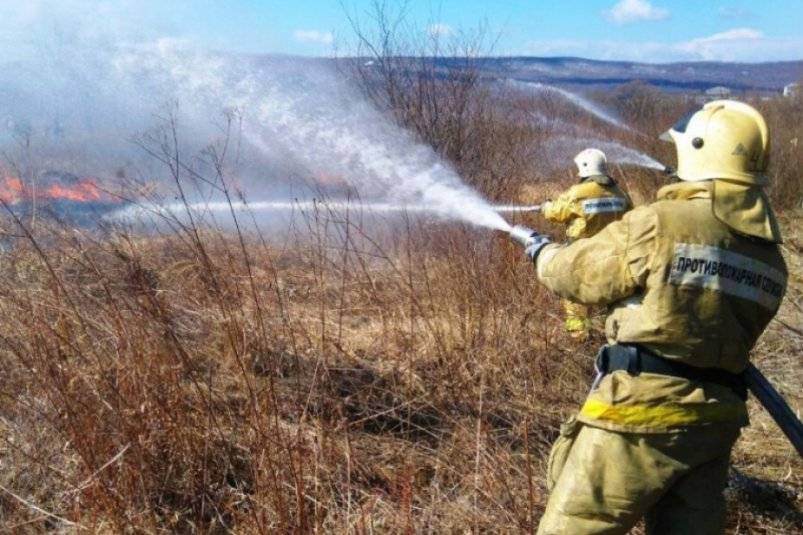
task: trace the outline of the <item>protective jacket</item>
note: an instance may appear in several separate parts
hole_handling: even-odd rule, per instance
[[[602,175],[587,177],[566,191],[553,201],[547,202],[542,208],[543,216],[548,220],[559,223],[567,224],[566,233],[567,238],[574,239],[592,236],[601,230],[611,222],[621,218],[624,213],[632,207],[632,203],[627,195],[610,177]]]
[[[720,368],[737,374],[745,368],[751,348],[779,307],[786,287],[787,269],[777,244],[750,229],[777,227],[767,206],[763,213],[771,222],[758,225],[751,219],[740,224],[734,210],[726,216],[714,209],[713,194],[718,190],[717,181],[673,184],[660,190],[656,203],[632,210],[594,236],[565,245],[548,245],[538,257],[538,276],[543,284],[561,296],[585,304],[611,306],[606,322],[606,335],[610,343],[640,344],[652,352],[700,368]],[[577,418],[583,423],[616,431],[641,432],[666,432],[692,425],[719,423],[748,424],[744,402],[726,386],[649,373],[633,376],[622,370],[606,375],[588,397]],[[723,206],[743,206],[753,194],[742,191],[739,198],[723,199]]]

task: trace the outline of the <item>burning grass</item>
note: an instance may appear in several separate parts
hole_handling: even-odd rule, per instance
[[[97,180],[90,178],[80,178],[72,174],[49,171],[42,174],[34,180],[24,181],[15,174],[6,172],[0,183],[0,201],[12,206],[19,204],[39,202],[45,204],[55,201],[65,201],[79,203],[118,203],[120,199],[102,189]]]

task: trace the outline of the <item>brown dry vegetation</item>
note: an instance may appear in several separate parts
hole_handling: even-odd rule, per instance
[[[545,502],[544,461],[560,420],[575,409],[586,389],[590,358],[600,337],[580,347],[562,334],[554,300],[534,284],[528,267],[506,243],[480,239],[472,232],[455,230],[432,237],[430,229],[414,226],[400,234],[400,247],[383,252],[363,242],[355,225],[348,249],[326,252],[315,240],[287,251],[248,243],[248,259],[229,237],[203,232],[203,248],[188,237],[92,240],[61,234],[50,238],[60,254],[42,255],[22,242],[3,264],[2,467],[2,523],[10,531],[83,527],[91,531],[285,531],[360,532],[529,531]],[[732,510],[734,532],[790,532],[801,487],[799,459],[761,410],[752,406],[754,423],[736,449]],[[800,335],[775,322],[755,354],[757,361],[798,408]],[[800,326],[801,281],[798,277],[782,315],[784,323]],[[786,255],[801,267],[801,243],[790,240]]]
[[[18,235],[0,262],[0,523],[5,532],[92,532],[381,533],[532,532],[547,499],[544,479],[546,456],[561,421],[576,410],[588,387],[592,357],[604,338],[597,331],[586,344],[571,340],[562,330],[556,299],[534,283],[532,270],[505,238],[458,225],[406,220],[388,222],[384,230],[352,213],[319,212],[299,215],[294,232],[268,244],[260,234],[174,220],[175,232],[138,236],[119,230],[100,236],[40,222],[34,230],[9,220],[4,223]],[[446,136],[438,147],[475,186],[491,198],[512,200],[523,183],[550,180],[544,199],[570,180],[568,166],[547,177],[528,158],[547,132],[515,120],[525,109],[558,109],[570,123],[594,122],[551,99],[501,100],[478,84],[461,93],[469,107],[456,105],[454,92],[433,83],[425,94],[432,102],[445,98],[437,124],[427,112],[413,123],[405,112],[396,118],[425,138]],[[778,99],[760,103],[774,132],[772,198],[784,209],[785,255],[794,275],[784,305],[752,356],[799,413],[801,403],[803,340],[803,217],[793,209],[801,202],[801,101]],[[729,494],[729,533],[792,533],[802,528],[803,463],[763,410],[750,402],[752,422],[737,445]],[[670,150],[650,140],[690,105],[635,85],[608,97],[628,121],[648,137],[621,134],[622,140],[671,162]],[[649,199],[662,177],[630,168],[616,171],[638,199]],[[226,181],[226,166],[221,164],[213,181]],[[192,178],[173,168],[177,184]]]

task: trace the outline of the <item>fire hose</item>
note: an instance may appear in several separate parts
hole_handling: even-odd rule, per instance
[[[753,394],[772,417],[796,449],[799,455],[803,458],[803,424],[785,400],[766,378],[753,364],[749,363],[744,373],[745,380],[749,391]]]

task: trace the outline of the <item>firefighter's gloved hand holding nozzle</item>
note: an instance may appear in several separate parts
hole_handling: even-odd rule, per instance
[[[542,249],[551,242],[549,238],[528,227],[521,225],[515,225],[509,232],[511,240],[522,245],[525,250],[525,254],[529,259],[534,261]]]

